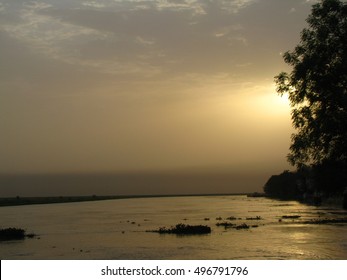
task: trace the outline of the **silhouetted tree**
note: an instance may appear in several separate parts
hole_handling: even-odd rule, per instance
[[[340,161],[332,161],[326,160],[312,167],[311,176],[313,180],[315,190],[328,196],[334,195],[338,195],[342,193],[346,185],[347,179],[346,167],[344,163]]]
[[[269,178],[264,187],[264,192],[270,197],[272,197],[284,199],[296,199],[300,197],[301,192],[299,191],[298,178],[298,174],[294,172],[285,171],[279,175],[274,175]]]
[[[301,32],[301,41],[293,51],[289,51],[284,54],[284,61],[293,68],[291,73],[281,72],[275,79],[279,95],[288,94],[292,109],[291,116],[296,133],[292,135],[292,140],[288,157],[289,162],[299,168],[306,164],[312,164],[316,167],[320,166],[327,171],[329,164],[332,168],[337,162],[338,169],[346,173],[347,145],[347,3],[336,0],[321,0],[320,2],[312,6],[312,11],[307,20],[308,27]]]

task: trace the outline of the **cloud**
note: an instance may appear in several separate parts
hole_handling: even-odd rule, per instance
[[[256,0],[235,0],[231,1],[225,0],[221,0],[223,1],[218,1],[220,4],[221,9],[229,13],[233,14],[237,13],[241,10],[258,1]]]
[[[14,38],[28,46],[33,52],[42,54],[52,59],[60,61],[67,64],[78,65],[85,68],[94,69],[94,71],[112,74],[122,74],[126,73],[130,74],[139,73],[146,75],[151,75],[159,72],[159,68],[154,66],[148,65],[142,61],[123,61],[122,56],[118,56],[116,52],[110,50],[108,56],[103,59],[102,47],[110,49],[117,46],[117,37],[114,33],[64,21],[57,17],[51,16],[50,12],[54,10],[50,4],[36,2],[32,2],[23,6],[19,13],[20,20],[14,23],[10,22],[2,25],[2,30]],[[139,36],[134,40],[142,46],[149,45],[153,42]],[[98,46],[98,50],[92,51],[95,41]],[[130,50],[125,47],[124,50]]]
[[[86,1],[88,2],[83,2],[82,5],[83,6],[94,8],[98,8],[97,9],[101,8],[105,8],[106,6],[105,4],[100,1],[96,2],[97,1]]]
[[[62,57],[63,48],[64,44],[68,45],[69,41],[76,40],[81,40],[79,41],[87,40],[91,37],[103,38],[107,35],[89,28],[77,26],[62,22],[39,12],[51,7],[51,5],[42,3],[33,2],[33,3],[25,5],[19,12],[20,21],[16,23],[10,23],[2,25],[2,29],[10,35],[18,40],[26,42],[32,49],[56,58]]]
[[[145,39],[140,36],[137,36],[136,38],[136,42],[137,42],[142,45],[146,46],[150,46],[156,43],[155,42],[154,40]]]
[[[237,67],[243,68],[252,66],[252,63],[250,62],[246,62],[242,64],[236,64],[236,68]]]
[[[58,2],[47,0],[43,2],[23,1],[22,5],[13,7],[12,14],[18,17],[17,21],[6,22],[2,26],[2,30],[26,45],[33,51],[67,64],[75,65],[102,73],[107,73],[115,75],[124,74],[151,76],[166,72],[177,73],[178,67],[189,72],[194,71],[198,68],[205,72],[209,69],[200,65],[204,61],[198,57],[205,56],[209,64],[218,67],[217,71],[224,71],[222,54],[227,54],[231,45],[237,51],[239,45],[244,46],[248,44],[246,37],[242,35],[242,26],[230,17],[227,13],[236,13],[252,4],[254,0],[213,1],[181,0],[114,0],[86,1],[81,3],[77,1],[68,1]],[[209,51],[216,48],[219,54],[212,58]]]
[[[283,6],[276,1],[234,0],[199,1],[193,0],[127,0],[73,1],[55,1],[47,0],[43,2],[23,1],[23,5],[16,4],[12,1],[8,2],[12,9],[2,12],[16,19],[3,21],[1,29],[27,47],[33,52],[67,65],[75,66],[87,71],[125,77],[127,75],[141,79],[149,78],[169,80],[173,77],[184,77],[190,73],[200,73],[201,77],[218,73],[229,73],[240,70],[238,66],[253,61],[254,67],[264,61],[270,61],[283,49],[279,48],[260,56],[259,49],[274,48],[279,42],[285,46],[286,38],[274,42],[270,40],[274,30],[279,30],[282,18],[284,27],[290,26],[282,14],[288,12],[289,7],[297,7],[294,2]],[[272,8],[283,8],[283,13],[275,17]],[[272,63],[266,63],[265,68]]]
[[[155,4],[156,9],[161,10],[172,10],[177,12],[182,11],[189,11],[194,15],[202,15],[206,14],[206,12],[204,8],[204,6],[201,2],[194,0],[164,0],[160,1],[154,1],[154,6]]]

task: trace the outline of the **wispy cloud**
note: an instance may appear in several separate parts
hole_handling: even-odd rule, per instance
[[[193,15],[202,15],[206,14],[206,12],[204,8],[204,6],[200,0],[200,2],[195,0],[161,0],[157,1],[154,1],[154,4],[158,10],[167,9],[175,11],[191,11]]]
[[[220,0],[222,1],[218,1],[220,6],[222,10],[226,11],[226,12],[234,14],[237,13],[244,8],[258,1],[259,0],[230,0],[232,1],[224,0]]]
[[[20,20],[15,23],[11,23],[3,24],[1,28],[11,36],[24,43],[33,51],[44,55],[50,58],[69,64],[78,65],[99,72],[114,74],[133,74],[152,75],[159,72],[159,68],[140,61],[126,61],[117,55],[116,51],[105,59],[95,57],[95,55],[89,57],[83,56],[83,49],[92,42],[97,42],[101,45],[105,42],[111,43],[117,40],[117,36],[111,32],[103,31],[88,27],[70,23],[51,16],[47,15],[46,11],[53,7],[52,5],[40,2],[32,2],[23,6],[19,14]],[[153,44],[153,41],[147,40],[139,36],[134,39],[141,46]]]
[[[51,7],[51,5],[43,3],[34,2],[24,6],[19,13],[20,19],[17,23],[12,23],[4,24],[2,27],[9,35],[27,43],[34,48],[32,50],[37,50],[58,59],[63,56],[63,46],[69,44],[69,42],[77,39],[81,41],[87,40],[91,37],[96,37],[100,39],[105,38],[107,34],[103,34],[98,31],[89,28],[72,25],[55,19],[39,12]],[[66,56],[66,47],[64,50]]]
[[[0,12],[4,11],[5,9],[4,4],[0,2]]]
[[[83,2],[82,5],[83,6],[94,8],[104,8],[107,6],[103,3],[101,2],[103,1],[85,1],[87,2]]]
[[[106,8],[114,8],[114,7],[131,10],[145,10],[152,9],[161,11],[162,10],[168,10],[178,12],[184,11],[189,12],[193,15],[199,16],[208,14],[208,7],[212,4],[217,7],[221,10],[225,12],[232,13],[236,13],[254,3],[259,0],[216,0],[212,1],[208,0],[101,0],[99,1],[86,1],[82,3],[82,5],[91,8],[99,9]]]
[[[259,49],[259,44],[266,42],[266,32],[262,35],[264,39],[259,37],[253,23],[255,11],[261,6],[259,0],[200,0],[102,0],[98,1],[88,0],[83,2],[74,0],[61,2],[49,0],[40,1],[27,1],[23,0],[22,4],[11,1],[5,2],[16,7],[9,11],[3,9],[3,13],[11,14],[16,20],[4,21],[0,28],[34,52],[66,64],[79,66],[83,69],[115,75],[126,74],[148,77],[165,74],[161,78],[189,73],[211,74],[217,72],[233,72],[237,66],[246,63],[241,55],[248,48],[247,61],[263,59],[254,52]],[[273,22],[267,20],[269,15],[262,15],[261,20],[273,28]],[[300,0],[290,5],[296,8]],[[267,27],[261,30],[270,32]],[[266,10],[271,16],[272,10]],[[285,5],[286,11],[291,6]],[[6,6],[0,4],[0,9]],[[271,3],[266,4],[271,8]]]

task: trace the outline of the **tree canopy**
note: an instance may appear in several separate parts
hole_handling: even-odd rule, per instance
[[[264,191],[268,196],[273,197],[284,199],[294,199],[298,198],[300,192],[297,183],[299,177],[298,173],[290,172],[286,170],[287,171],[285,171],[279,175],[274,175],[269,178],[264,187]]]
[[[299,168],[307,164],[320,165],[326,162],[341,162],[345,167],[347,156],[347,3],[337,0],[323,0],[313,5],[311,13],[307,19],[308,27],[301,32],[301,40],[294,50],[286,52],[283,57],[285,62],[293,68],[291,73],[283,72],[276,76],[277,91],[280,95],[287,94],[292,108],[291,115],[293,125],[296,131],[292,136],[290,150],[288,157],[289,162]]]

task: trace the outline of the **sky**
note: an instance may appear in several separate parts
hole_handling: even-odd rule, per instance
[[[268,176],[291,168],[286,161],[292,130],[288,100],[276,94],[274,76],[283,71],[291,71],[283,61],[282,55],[285,51],[293,49],[300,39],[300,32],[306,25],[306,20],[314,0],[127,0],[101,0],[97,1],[57,0],[30,1],[22,0],[0,0],[0,174],[57,174],[132,173],[145,172],[234,174],[240,182],[242,176],[252,190],[263,186]],[[249,181],[253,174],[256,179]]]

